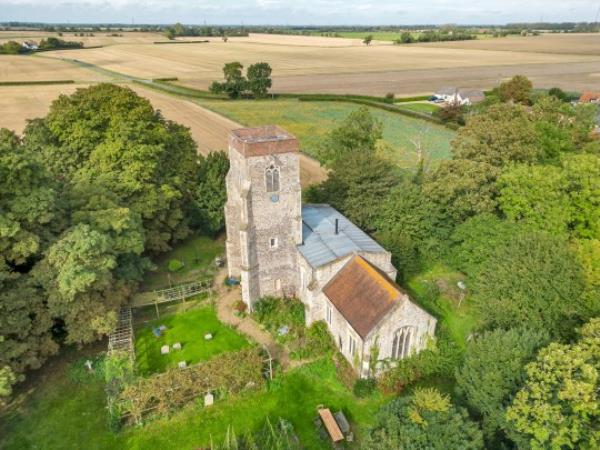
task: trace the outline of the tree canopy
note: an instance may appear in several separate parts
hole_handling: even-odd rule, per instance
[[[481,431],[476,424],[469,419],[467,412],[452,405],[449,398],[434,389],[415,389],[412,395],[398,398],[382,408],[376,418],[375,423],[368,431],[363,440],[362,446],[366,449],[379,450],[397,449],[402,450],[416,450],[425,449],[454,450],[483,449],[483,443]]]
[[[553,343],[541,350],[536,360],[526,366],[527,380],[506,412],[506,417],[515,427],[533,449],[552,448],[585,449],[597,448],[600,443],[600,319],[595,318],[582,328],[580,339],[572,344]]]
[[[194,229],[214,234],[223,227],[224,178],[228,165],[225,155],[210,155],[199,160],[194,142],[187,128],[164,119],[148,102],[127,88],[106,84],[80,89],[70,96],[60,96],[51,106],[47,117],[29,122],[22,137],[0,128],[0,294],[0,391],[9,393],[11,384],[20,379],[27,369],[40,367],[48,356],[59,349],[52,330],[61,329],[66,343],[87,343],[104,335],[113,329],[119,308],[135,290],[149,264],[148,255],[169,249],[172,243],[185,237]]]

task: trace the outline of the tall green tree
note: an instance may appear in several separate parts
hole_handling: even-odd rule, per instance
[[[499,98],[504,102],[512,102],[524,104],[530,104],[533,86],[531,81],[526,77],[522,75],[515,75],[512,79],[501,83],[497,90]]]
[[[362,152],[367,153],[375,153],[378,140],[382,138],[382,123],[372,115],[367,107],[361,107],[348,115],[339,126],[328,133],[321,145],[317,150],[317,157],[323,164],[329,168],[333,168],[336,162],[345,159],[352,153]]]
[[[470,409],[482,420],[484,436],[491,449],[497,447],[502,443],[507,444],[512,430],[505,418],[506,409],[525,381],[525,365],[533,360],[538,350],[548,342],[548,335],[543,331],[532,331],[526,328],[514,328],[509,330],[500,329],[483,333],[470,342],[466,351],[464,361],[456,373],[457,388],[461,395],[465,397]]]
[[[434,389],[415,389],[412,395],[398,398],[382,408],[377,415],[374,425],[368,430],[362,441],[362,448],[372,450],[387,450],[391,449],[406,450],[419,450],[423,449],[440,450],[464,450],[483,449],[482,433],[476,424],[469,419],[467,412],[452,405],[449,398]]]
[[[397,168],[391,163],[370,152],[354,151],[336,162],[326,181],[316,188],[306,193],[306,200],[310,202],[327,202],[341,211],[360,227],[368,231],[374,231],[376,222],[382,208],[381,201],[400,180]]]
[[[70,96],[62,96],[52,104],[48,115],[45,119],[31,123],[25,130],[24,144],[32,152],[39,153],[48,164],[51,174],[70,188],[94,184],[116,195],[118,202],[141,216],[145,232],[145,249],[151,251],[165,251],[171,242],[184,237],[190,232],[184,211],[191,201],[197,177],[197,163],[196,146],[187,128],[164,119],[158,111],[154,111],[149,101],[140,97],[130,89],[106,84],[85,88]]]
[[[192,216],[192,223],[193,227],[211,235],[216,234],[225,227],[224,208],[227,199],[227,195],[225,181],[229,168],[229,160],[228,155],[224,152],[211,152],[207,157],[201,157],[199,166],[198,181],[194,199],[194,206]]]
[[[582,294],[585,289],[585,275],[576,255],[565,238],[538,232],[516,234],[503,245],[495,249],[491,256],[483,262],[475,278],[471,283],[477,307],[486,326],[490,328],[499,327],[507,329],[517,326],[527,326],[536,330],[547,330],[554,336],[568,336],[575,325],[586,319],[589,310]]]
[[[436,203],[449,224],[457,224],[477,214],[494,212],[497,205],[496,199],[497,193],[496,180],[500,172],[498,168],[486,162],[475,161],[466,159],[455,159],[448,161],[443,161],[437,169],[427,176],[422,190],[432,201]]]
[[[248,89],[250,90],[255,98],[262,98],[266,96],[272,85],[271,74],[272,70],[269,64],[264,62],[249,65],[247,71]]]
[[[63,318],[68,333],[66,342],[77,343],[90,342],[110,332],[116,324],[116,310],[130,292],[130,287],[125,282],[117,279],[114,272],[118,265],[117,255],[112,246],[110,237],[84,224],[80,224],[67,231],[48,251],[47,259],[35,269],[37,277],[46,288],[49,308],[53,316]]]
[[[213,82],[210,87],[210,91],[218,94],[223,93],[232,98],[240,98],[247,89],[248,87],[248,80],[243,75],[243,65],[239,62],[231,62],[225,64],[223,68],[224,82]]]
[[[481,162],[500,167],[512,162],[533,162],[538,161],[543,153],[538,138],[535,126],[530,117],[530,113],[521,105],[497,104],[470,118],[465,127],[461,128],[452,143],[452,151],[455,159],[466,159]]]
[[[5,262],[14,266],[22,265],[32,258],[38,258],[51,239],[54,231],[61,228],[61,206],[56,189],[40,158],[24,150],[18,137],[11,131],[0,128],[0,254]]]
[[[519,221],[538,230],[543,230],[555,234],[564,234],[568,233],[573,214],[570,200],[567,191],[567,181],[561,168],[548,165],[519,165],[505,173],[498,179],[498,188],[500,193],[498,200],[500,208],[510,220]]]
[[[512,405],[508,408],[506,416],[533,449],[555,448],[574,449],[596,449],[600,443],[600,319],[596,318],[582,328],[580,339],[572,345],[553,343],[541,350],[536,360],[526,367],[527,380],[523,388],[517,393]]]

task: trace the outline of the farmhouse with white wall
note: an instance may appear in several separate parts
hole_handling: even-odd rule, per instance
[[[307,325],[319,320],[325,321],[342,353],[361,375],[366,375],[373,350],[377,349],[378,359],[398,360],[423,349],[434,334],[436,319],[413,302],[405,291],[394,283],[396,269],[391,262],[391,254],[330,205],[302,205],[299,166],[298,141],[290,134],[275,126],[234,130],[229,137],[230,170],[226,180],[228,197],[225,209],[227,236],[227,255],[229,276],[240,279],[243,300],[250,308],[264,296],[298,297],[305,305]]]

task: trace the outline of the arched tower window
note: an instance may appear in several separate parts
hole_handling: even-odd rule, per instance
[[[266,191],[269,193],[278,192],[280,188],[279,179],[279,168],[272,164],[266,169],[265,175],[266,179]]]
[[[398,359],[403,359],[410,355],[410,346],[413,335],[413,327],[403,327],[396,331],[393,338],[392,347],[391,358],[395,360]]]

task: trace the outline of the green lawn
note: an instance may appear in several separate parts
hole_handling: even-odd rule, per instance
[[[232,101],[198,100],[201,105],[225,116],[246,126],[258,126],[270,124],[276,124],[293,133],[300,141],[303,152],[314,156],[316,148],[327,132],[334,128],[351,112],[359,108],[356,104],[340,102],[317,102],[299,101],[295,99],[280,99],[278,100],[244,100]],[[383,122],[383,142],[391,148],[390,157],[402,167],[413,167],[417,161],[416,149],[413,140],[420,140],[429,157],[432,161],[450,158],[450,142],[456,134],[453,130],[418,119],[404,116],[375,108],[370,108],[373,115]]]
[[[142,284],[141,291],[150,291],[156,289],[168,288],[172,284],[174,285],[191,281],[196,281],[210,273],[214,268],[213,264],[216,257],[225,253],[225,244],[224,235],[216,239],[205,236],[197,235],[188,238],[175,246],[171,251],[162,254],[153,262],[156,267],[155,269],[147,272]],[[182,262],[184,265],[182,269],[173,273],[169,272],[168,268],[168,264],[171,259],[176,259]]]
[[[412,111],[425,113],[430,114],[438,110],[440,107],[432,103],[420,102],[409,103],[405,102],[400,102],[395,105],[400,108]]]
[[[135,337],[136,363],[139,373],[143,375],[164,371],[168,368],[177,367],[178,361],[185,361],[188,365],[207,360],[218,354],[243,348],[251,345],[247,340],[233,329],[225,325],[218,320],[214,308],[210,306],[201,306],[184,312],[180,312],[141,324],[136,328]],[[161,347],[165,345],[171,346],[178,342],[182,344],[182,350],[175,350],[171,348],[170,353],[163,355],[160,352]],[[160,339],[154,336],[151,328],[165,325],[168,329],[162,333]],[[204,339],[204,335],[211,332],[213,339],[208,341]]]
[[[218,443],[231,426],[239,436],[243,431],[260,429],[268,416],[273,422],[280,416],[291,421],[305,449],[329,448],[319,438],[313,423],[317,405],[322,404],[335,411],[342,409],[352,423],[353,429],[358,438],[365,427],[371,422],[376,411],[387,399],[379,393],[365,399],[358,399],[338,381],[333,363],[329,360],[320,360],[289,372],[275,381],[264,391],[218,401],[212,408],[206,408],[193,404],[171,417],[153,421],[142,427],[127,428],[115,435],[108,430],[102,381],[93,377],[80,384],[65,376],[66,368],[61,372],[52,373],[41,382],[29,397],[0,422],[0,448],[7,450],[46,449],[117,449],[156,450],[204,448],[210,445],[211,436]]]

